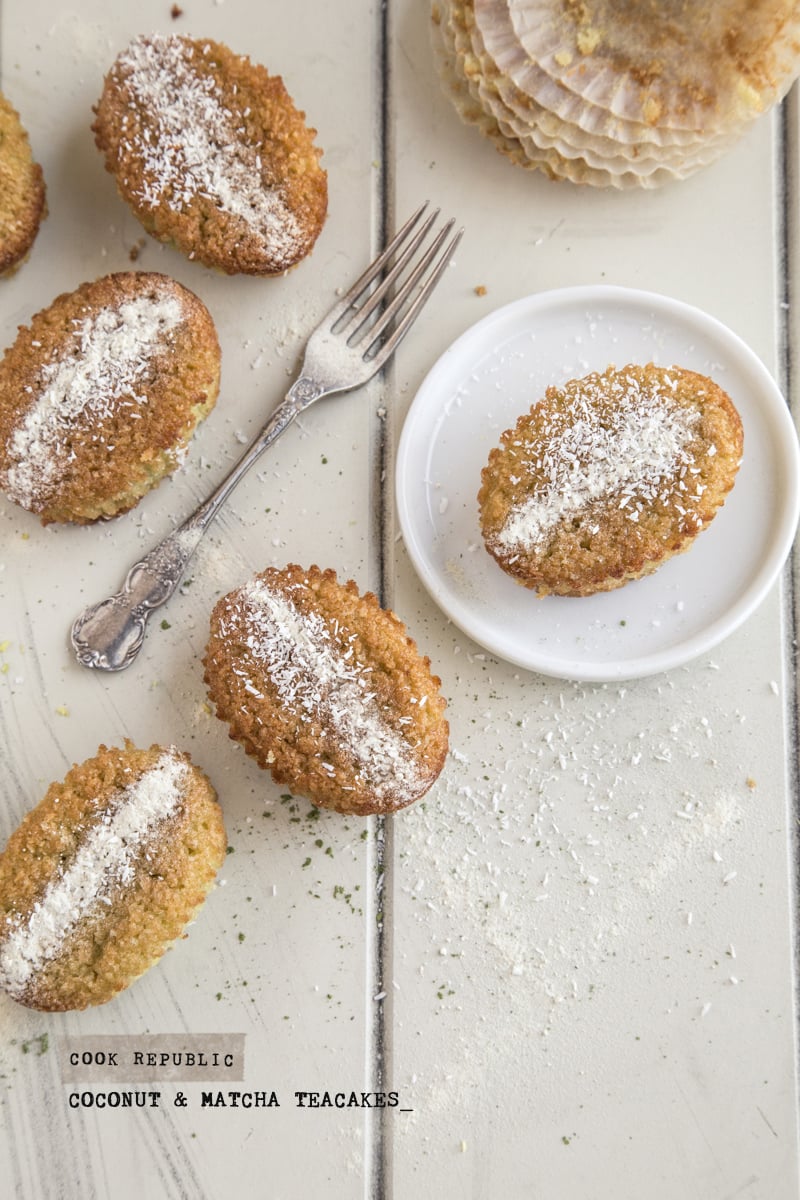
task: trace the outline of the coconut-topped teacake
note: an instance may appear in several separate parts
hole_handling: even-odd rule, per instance
[[[193,260],[230,274],[278,275],[292,268],[312,250],[327,213],[327,177],[319,162],[321,152],[314,143],[315,134],[293,102],[281,78],[218,42],[175,35],[138,36],[118,57],[106,77],[93,126],[96,142],[122,196],[151,235],[174,245]]]
[[[396,614],[381,607],[373,593],[360,594],[354,582],[340,583],[334,571],[291,564],[283,569],[269,568],[219,600],[212,613],[210,637],[205,656],[205,678],[218,716],[230,726],[230,734],[274,779],[323,807],[358,815],[392,813],[421,798],[431,788],[443,768],[448,748],[448,729],[439,682]]]

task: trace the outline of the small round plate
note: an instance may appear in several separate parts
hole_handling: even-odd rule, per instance
[[[619,287],[591,286],[541,293],[502,307],[470,329],[447,350],[425,379],[407,414],[397,454],[397,496],[399,519],[408,552],[425,586],[447,615],[480,645],[511,662],[556,678],[605,682],[642,676],[679,666],[716,646],[753,612],[774,582],[790,549],[800,513],[800,476],[797,438],[785,401],[763,363],[732,331],[700,310],[659,295]],[[505,575],[484,548],[479,526],[477,499],[482,469],[502,434],[548,387],[608,366],[650,362],[686,367],[710,376],[729,393],[743,421],[745,450],[734,488],[713,521],[686,553],[673,557],[652,575],[615,590],[586,598],[538,597]]]

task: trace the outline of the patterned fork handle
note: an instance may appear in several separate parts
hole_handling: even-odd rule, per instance
[[[208,526],[233,489],[260,455],[275,442],[301,411],[324,393],[324,387],[307,376],[300,376],[291,387],[284,400],[274,411],[266,425],[216,490],[178,529],[166,537],[130,568],[122,586],[115,594],[86,608],[74,622],[71,631],[71,643],[79,662],[84,666],[109,671],[119,671],[128,666],[137,655],[143,642],[149,617],[170,598],[180,583],[188,564]]]
[[[415,212],[351,288],[324,317],[308,338],[301,373],[262,431],[223,482],[189,519],[129,570],[122,588],[116,594],[86,609],[73,624],[70,640],[81,665],[116,672],[130,665],[141,647],[150,615],[172,596],[205,530],[229,494],[259,455],[281,435],[298,413],[323,396],[349,391],[366,383],[382,368],[417,318],[452,259],[464,230],[460,230],[446,243],[454,223],[452,219],[434,234],[438,210],[422,221],[427,203]]]

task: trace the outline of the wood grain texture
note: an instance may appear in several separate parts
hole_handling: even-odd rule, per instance
[[[449,696],[454,762],[435,800],[395,829],[393,892],[394,955],[393,1057],[395,1078],[414,1096],[415,1113],[394,1156],[396,1195],[421,1186],[447,1194],[614,1198],[794,1196],[797,1189],[793,1008],[792,876],[786,869],[796,785],[793,769],[795,682],[785,651],[786,592],[779,587],[736,635],[689,667],[629,684],[584,686],[538,678],[497,661],[444,622],[415,579],[400,545],[395,559],[395,604],[419,612],[417,636],[432,643]],[[457,208],[467,227],[457,286],[440,326],[414,342],[398,373],[397,425],[440,347],[489,311],[526,294],[564,285],[612,283],[663,293],[702,307],[739,333],[775,373],[782,316],[781,195],[783,168],[778,114],[763,119],[725,159],[681,185],[625,196],[567,187],[512,169],[476,132],[461,125],[426,67],[426,33],[417,4],[395,10],[395,87],[403,102],[397,130],[397,207],[407,205],[423,162],[442,205]]]
[[[89,1013],[41,1016],[0,997],[0,1174],[13,1200],[187,1200],[426,1197],[525,1200],[793,1199],[799,1188],[794,1050],[793,846],[795,710],[789,575],[735,635],[691,666],[628,684],[582,686],[544,678],[496,660],[460,633],[425,594],[397,533],[392,466],[404,416],[426,372],[455,338],[495,307],[531,293],[574,284],[613,283],[661,292],[701,307],[734,329],[785,383],[797,349],[782,306],[797,296],[797,119],[764,118],[721,162],[681,184],[645,194],[605,194],[518,171],[457,117],[435,77],[425,0],[256,7],[248,0],[187,0],[181,17],[149,0],[122,14],[97,0],[0,7],[1,84],[24,118],[47,181],[50,211],[29,260],[0,294],[1,342],[60,291],[130,264],[170,273],[199,294],[216,320],[222,347],[222,392],[183,469],[124,518],[91,528],[47,528],[0,497],[0,840],[70,766],[106,743],[175,741],[207,771],[221,797],[231,847],[217,887],[187,938],[113,1004]],[[453,751],[427,800],[389,821],[346,819],[290,797],[231,743],[206,701],[201,662],[213,603],[259,570],[291,561],[329,566],[391,603],[444,682]],[[156,30],[217,38],[278,73],[318,134],[330,183],[330,216],[311,257],[280,280],[225,279],[144,238],[104,170],[89,129],[105,68],[133,35]],[[186,584],[159,616],[133,669],[117,678],[92,675],[71,661],[66,632],[77,611],[119,586],[121,573],[219,480],[288,386],[307,331],[371,257],[383,232],[427,197],[467,228],[456,262],[387,375],[359,393],[315,407],[242,484],[202,545]],[[115,1084],[65,1084],[59,1056],[67,1037],[204,1034],[245,1034],[242,1083],[153,1080],[159,1107],[70,1108],[69,1094],[110,1092]],[[397,1089],[397,1109],[297,1107],[295,1091],[367,1092]],[[201,1106],[202,1092],[276,1092],[281,1107]]]
[[[65,7],[41,0],[25,10],[2,8],[2,85],[24,111],[48,181],[50,212],[29,262],[4,288],[0,318],[4,343],[29,315],[81,281],[131,266],[170,273],[202,296],[218,327],[223,357],[222,395],[213,420],[206,422],[182,471],[124,519],[84,529],[43,527],[8,501],[0,501],[2,800],[0,832],[4,838],[70,764],[94,753],[99,743],[170,741],[189,750],[214,781],[224,810],[230,848],[216,889],[186,939],[112,1005],[54,1021],[0,998],[2,1092],[0,1150],[5,1193],[17,1197],[221,1197],[294,1194],[300,1173],[306,1191],[341,1198],[364,1192],[367,1111],[297,1108],[294,1091],[370,1091],[373,1065],[365,1049],[373,1008],[371,978],[376,908],[371,824],[321,813],[279,788],[232,744],[207,704],[200,663],[216,598],[266,566],[315,560],[371,587],[377,559],[369,520],[380,392],[373,387],[318,409],[295,427],[240,487],[199,551],[183,588],[158,616],[135,668],[119,676],[95,676],[72,661],[68,628],[80,608],[118,585],[127,564],[164,534],[217,483],[284,393],[293,375],[306,333],[372,256],[373,118],[370,103],[374,23],[352,5],[344,15],[302,3],[267,21],[254,21],[252,7],[201,0],[173,21],[168,4],[146,3],[123,13],[93,1]],[[330,216],[313,254],[290,275],[272,280],[229,278],[209,272],[148,238],[116,194],[89,129],[104,72],[133,34],[159,29],[217,38],[278,73],[318,134],[331,180]],[[115,1084],[64,1085],[59,1070],[59,1040],[68,1035],[184,1033],[245,1034],[245,1078],[218,1090],[277,1093],[281,1108],[200,1107],[208,1083],[152,1083],[160,1106],[123,1110],[69,1107],[70,1094],[109,1092]],[[358,63],[346,87],[341,86],[341,60]],[[189,1100],[186,1109],[173,1104],[180,1089]]]

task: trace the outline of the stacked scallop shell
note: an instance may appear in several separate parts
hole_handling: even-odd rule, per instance
[[[433,0],[433,32],[438,66],[447,91],[464,120],[475,125],[516,164],[542,170],[552,178],[605,187],[651,187],[685,177],[719,157],[758,117],[781,99],[800,70],[800,4],[795,0]]]

